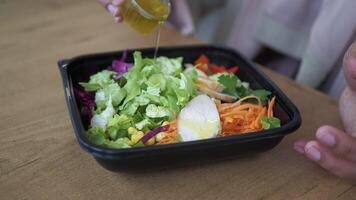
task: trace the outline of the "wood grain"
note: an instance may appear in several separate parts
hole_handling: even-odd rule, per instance
[[[280,145],[268,152],[240,159],[165,169],[115,173],[107,171],[100,167],[90,155],[81,150],[75,139],[65,104],[63,90],[56,64],[56,60],[86,53],[108,51],[120,49],[153,46],[154,36],[143,37],[133,31],[124,24],[116,25],[111,18],[99,5],[96,1],[44,0],[29,1],[11,0],[0,0],[0,109],[0,199],[123,199],[280,199],[355,199],[356,193],[355,184],[336,178],[295,153],[292,148],[292,144],[295,139],[304,137],[311,138],[317,127],[323,124],[341,126],[336,102],[322,94],[299,85],[270,71],[264,70],[287,94],[296,104],[302,113],[303,125],[298,131],[285,138]],[[162,35],[162,45],[176,45],[200,43],[198,40],[181,36],[172,30],[164,29]]]

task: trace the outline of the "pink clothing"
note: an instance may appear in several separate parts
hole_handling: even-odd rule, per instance
[[[235,48],[250,58],[253,58],[262,46],[267,46],[273,49],[296,59],[301,60],[301,64],[296,79],[300,82],[309,86],[318,87],[329,73],[333,70],[334,66],[341,66],[342,57],[347,48],[356,38],[356,0],[262,0],[228,0],[224,13],[224,17],[219,25],[215,35],[215,41],[222,42],[229,46]],[[177,3],[177,12],[176,17],[185,18],[184,9],[180,9],[179,3],[185,2],[185,0],[172,0]],[[184,20],[191,28],[191,14]]]

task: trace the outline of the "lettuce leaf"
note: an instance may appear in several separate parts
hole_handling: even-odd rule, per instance
[[[95,112],[99,113],[106,108],[106,98],[104,90],[101,89],[99,90],[95,93],[95,102],[97,109],[97,111]]]
[[[151,121],[147,118],[146,118],[141,121],[135,124],[135,126],[138,130],[142,130],[146,127],[151,124]]]
[[[129,92],[128,93],[122,105],[121,106],[122,109],[129,101],[133,100],[136,96],[140,95],[141,91],[141,87],[140,86],[137,82],[133,80],[129,80],[125,86],[124,87],[125,90]]]
[[[126,137],[127,135],[127,130],[131,125],[132,127],[132,120],[128,117],[125,115],[121,115],[115,114],[113,117],[108,120],[108,129],[107,127],[108,133],[111,139],[115,140],[118,138]]]
[[[154,104],[149,104],[146,108],[146,115],[151,118],[160,118],[169,116],[170,114],[169,110],[166,108],[161,106],[157,106]]]
[[[116,72],[105,70],[102,71],[91,76],[89,81],[88,83],[80,82],[79,84],[87,91],[96,91],[102,88],[106,85],[112,83],[114,83],[114,81],[112,78],[116,73]]]
[[[122,138],[120,138],[114,141],[110,140],[106,140],[104,144],[104,146],[111,148],[118,148],[116,149],[123,148],[131,148],[130,144],[130,140],[126,137]]]
[[[132,67],[127,66],[122,59],[113,63],[110,69],[115,71],[104,70],[92,76],[88,83],[82,83],[80,84],[88,90],[96,91],[95,96],[95,101],[96,109],[94,115],[91,120],[91,127],[88,135],[96,144],[100,144],[112,148],[125,148],[131,144],[127,142],[128,134],[127,129],[130,127],[135,127],[140,130],[147,131],[159,127],[165,121],[175,119],[181,110],[197,93],[194,81],[198,78],[198,74],[195,68],[182,72],[183,58],[176,58],[160,57],[156,59],[143,58],[140,52],[134,52],[134,63]],[[119,79],[116,78],[119,73]]]
[[[117,84],[119,83],[113,83],[106,85],[103,89],[105,96],[105,97],[109,97],[110,95],[112,99],[112,102],[113,106],[118,106],[126,96],[126,90],[123,88],[119,88],[121,87]],[[107,98],[105,99],[108,100]]]
[[[113,107],[111,98],[110,96],[109,101],[107,101],[105,110],[99,114],[95,114],[91,120],[91,127],[99,127],[105,130],[109,119],[111,117],[115,114],[115,111]]]
[[[182,63],[183,59],[182,57],[174,58],[162,57],[160,57],[156,59],[156,65],[161,68],[162,73],[166,75],[172,75],[174,76],[180,74],[182,71]]]
[[[159,87],[161,91],[164,91],[166,88],[166,80],[164,75],[162,74],[155,74],[151,76],[150,76],[146,84],[147,84],[148,87]]]
[[[183,74],[188,77],[190,77],[190,79],[194,81],[197,80],[199,73],[198,75],[199,71],[194,67],[190,67],[192,68],[188,68],[184,70]]]
[[[88,139],[90,141],[95,144],[100,145],[104,144],[106,140],[106,137],[105,130],[99,127],[92,127],[87,131],[86,136]]]
[[[155,96],[160,96],[160,87],[154,87],[148,86],[146,92],[147,90],[147,94]]]
[[[131,102],[127,103],[123,109],[120,109],[121,113],[124,114],[128,115],[129,116],[134,116],[140,105],[137,101],[129,101]]]
[[[261,120],[262,125],[265,130],[271,129],[273,128],[277,128],[281,126],[280,121],[280,119],[274,117],[266,118],[268,117],[263,117]]]

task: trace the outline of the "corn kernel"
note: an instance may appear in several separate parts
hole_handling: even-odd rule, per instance
[[[144,135],[142,131],[138,131],[137,133],[132,135],[131,138],[131,144],[136,144]]]
[[[133,127],[129,127],[128,130],[128,134],[132,135],[133,134],[137,133],[137,129]]]
[[[148,145],[154,145],[155,143],[155,137],[152,137],[152,138],[148,140],[145,144]]]

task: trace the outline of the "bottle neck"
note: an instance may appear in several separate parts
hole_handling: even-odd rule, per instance
[[[137,9],[140,14],[141,15],[146,18],[152,20],[157,20],[156,17],[146,11],[138,4],[136,0],[131,0],[132,4],[136,9],[137,7]]]

